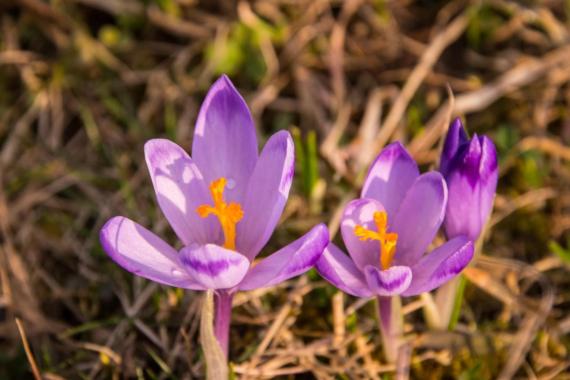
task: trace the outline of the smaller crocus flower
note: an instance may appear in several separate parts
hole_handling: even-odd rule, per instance
[[[442,224],[447,204],[447,186],[441,174],[434,171],[420,175],[417,164],[402,145],[397,142],[386,147],[379,155],[370,169],[362,190],[361,198],[354,200],[347,205],[341,223],[341,233],[350,257],[331,242],[316,264],[317,271],[327,280],[341,290],[358,297],[377,297],[379,308],[379,325],[384,343],[384,351],[389,362],[395,360],[402,333],[402,315],[398,296],[412,296],[433,290],[456,276],[467,266],[473,255],[473,243],[464,236],[459,236],[425,254]]]
[[[195,128],[191,157],[175,143],[162,139],[149,140],[145,145],[146,161],[159,205],[174,231],[182,243],[182,248],[177,250],[150,231],[128,218],[119,216],[110,219],[101,229],[100,239],[104,249],[115,262],[130,272],[161,284],[194,290],[215,290],[215,332],[223,350],[227,353],[232,296],[239,290],[250,290],[274,285],[303,273],[312,268],[329,241],[327,228],[322,224],[316,226],[303,236],[254,265],[253,261],[268,241],[278,222],[286,202],[293,178],[294,164],[294,144],[288,132],[282,130],[271,136],[259,155],[254,125],[246,104],[227,77],[223,76],[211,88],[201,108]]]
[[[447,208],[444,223],[444,228],[448,238],[464,235],[473,241],[477,240],[491,212],[498,180],[498,167],[496,150],[492,141],[486,136],[479,136],[475,134],[469,139],[459,118],[456,118],[451,124],[447,134],[440,162],[440,170],[447,182],[449,192]]]
[[[318,261],[316,266],[320,274],[338,288],[352,295],[361,297],[378,296],[411,296],[430,291],[459,274],[472,258],[474,245],[466,236],[458,236],[425,255],[428,247],[433,240],[443,221],[447,203],[447,189],[445,181],[440,173],[434,171],[420,175],[416,163],[400,143],[393,143],[382,151],[370,169],[362,191],[362,198],[350,202],[345,209],[341,224],[341,233],[350,256],[346,255],[332,242]]]

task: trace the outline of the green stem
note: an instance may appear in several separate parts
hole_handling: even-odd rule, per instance
[[[454,330],[459,318],[464,296],[464,292],[467,282],[467,280],[465,276],[461,274],[441,287],[436,291],[435,302],[440,313],[440,317],[437,326],[429,326],[442,330]],[[473,265],[481,253],[485,235],[487,234],[488,222],[483,229],[479,237],[475,243],[475,250],[473,258],[470,265]]]
[[[466,277],[462,275],[457,278],[456,292],[455,296],[452,310],[447,327],[449,331],[453,331],[457,324],[459,318],[464,296],[464,292],[467,282]]]
[[[451,317],[455,310],[458,315],[460,306],[462,304],[462,300],[457,300],[458,281],[461,276],[459,276],[442,285],[436,292],[435,297],[435,302],[439,315],[435,323],[432,323],[428,320],[429,327],[436,330],[447,330],[450,323]]]

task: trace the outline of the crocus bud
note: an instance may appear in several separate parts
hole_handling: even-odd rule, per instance
[[[491,212],[497,184],[498,174],[497,154],[494,144],[488,137],[474,135],[469,139],[459,118],[456,118],[451,124],[446,138],[441,158],[440,169],[447,182],[448,188],[448,201],[444,223],[444,227],[447,237],[450,239],[463,234],[473,241],[477,240]]]

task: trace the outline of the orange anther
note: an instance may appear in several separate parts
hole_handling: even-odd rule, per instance
[[[223,194],[227,180],[223,177],[219,178],[219,179],[212,181],[209,187],[212,198],[214,202],[213,206],[208,204],[200,205],[196,210],[196,211],[200,217],[204,218],[212,214],[216,216],[219,220],[225,237],[224,247],[230,249],[235,250],[236,230],[236,225],[243,217],[244,213],[239,203],[234,202],[228,203],[224,202]]]
[[[380,259],[381,265],[384,270],[390,267],[396,252],[396,246],[398,238],[397,233],[387,233],[388,222],[387,213],[384,211],[373,213],[373,219],[377,227],[377,231],[367,229],[360,225],[355,226],[354,231],[355,235],[362,241],[373,240],[379,241],[380,245]]]

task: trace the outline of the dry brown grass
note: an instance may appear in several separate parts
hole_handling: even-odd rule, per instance
[[[231,357],[237,378],[320,378],[380,379],[387,373],[399,378],[498,378],[565,379],[570,368],[569,263],[551,252],[550,241],[570,251],[570,110],[570,5],[567,1],[515,2],[502,0],[433,2],[353,0],[256,0],[239,2],[103,0],[7,0],[0,5],[0,378],[17,379],[31,376],[25,354],[33,355],[44,379],[201,378],[205,374],[198,342],[200,295],[159,286],[125,273],[105,257],[98,242],[98,229],[111,215],[127,215],[174,241],[172,233],[157,207],[143,161],[142,146],[147,139],[164,135],[190,148],[192,128],[202,96],[221,70],[227,70],[249,102],[262,140],[276,129],[298,126],[303,135],[316,130],[320,151],[319,180],[310,195],[302,187],[302,166],[281,224],[266,252],[294,238],[318,221],[330,222],[331,232],[336,233],[343,204],[356,195],[366,169],[381,147],[393,139],[403,140],[424,167],[434,166],[450,116],[463,115],[471,132],[488,133],[500,147],[501,175],[495,209],[481,258],[465,272],[469,282],[460,322],[455,332],[428,332],[421,316],[422,298],[405,302],[407,343],[402,352],[410,359],[394,366],[383,363],[372,303],[340,294],[312,273],[271,289],[240,294],[235,300]],[[19,332],[30,341],[31,351],[24,350],[14,318],[20,318]]]

